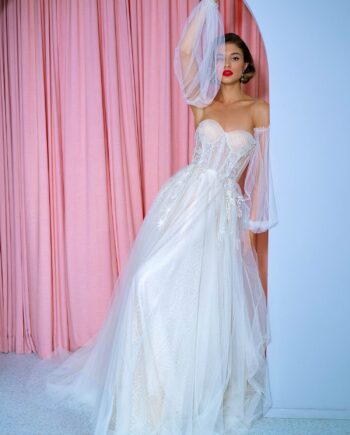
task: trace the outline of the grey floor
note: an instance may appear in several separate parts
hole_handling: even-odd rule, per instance
[[[13,353],[5,354],[0,352],[0,435],[88,435],[92,433],[86,417],[80,414],[59,411],[38,406],[33,393],[28,393],[25,387],[27,377],[37,358],[36,354],[18,355]],[[251,431],[251,435],[350,435],[350,420],[293,419],[262,418]]]

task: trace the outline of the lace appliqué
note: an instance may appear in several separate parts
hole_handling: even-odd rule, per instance
[[[226,213],[228,221],[231,221],[232,217],[233,206],[237,207],[236,208],[236,214],[238,218],[241,218],[243,214],[242,209],[242,203],[244,200],[243,196],[241,194],[237,193],[236,189],[231,186],[236,183],[231,181],[233,180],[227,179],[229,180],[225,180],[225,186],[226,208]]]
[[[218,241],[222,242],[227,234],[234,235],[235,237],[235,245],[236,249],[240,249],[241,245],[241,240],[239,236],[239,221],[237,227],[236,220],[242,218],[244,213],[243,208],[244,198],[242,194],[240,194],[238,185],[233,179],[229,178],[225,178],[223,182],[225,199],[225,212],[224,216],[220,216],[220,219],[218,231]]]

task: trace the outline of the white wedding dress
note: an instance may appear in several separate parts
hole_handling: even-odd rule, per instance
[[[249,231],[258,232],[265,231],[278,223],[269,159],[269,127],[254,128],[254,134],[244,130],[225,131],[215,119],[204,119],[195,130],[195,146],[191,162],[172,176],[162,187],[149,210],[134,242],[127,264],[116,283],[106,320],[98,334],[83,347],[70,354],[46,379],[47,393],[65,406],[90,409],[95,435],[234,435],[247,433],[250,425],[270,408],[271,402],[265,351],[270,339],[266,299],[259,275],[256,254],[250,244]],[[187,21],[175,53],[175,68],[185,100],[202,108],[214,98],[220,84],[213,79],[213,69],[220,72],[221,65],[205,61],[219,50],[223,40],[223,27],[217,4],[211,0],[203,0],[194,9]],[[180,67],[180,45],[187,36],[192,45],[192,55],[184,60],[196,61],[196,69]],[[243,190],[237,182],[248,164]]]

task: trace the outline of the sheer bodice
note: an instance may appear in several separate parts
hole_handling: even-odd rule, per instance
[[[245,130],[234,130],[226,132],[217,121],[210,119],[205,119],[200,122],[196,130],[195,139],[195,146],[191,163],[199,165],[204,169],[211,169],[216,171],[221,179],[229,177],[237,182],[250,159],[256,146],[256,140],[252,134]]]

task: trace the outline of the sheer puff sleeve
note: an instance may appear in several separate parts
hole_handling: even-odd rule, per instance
[[[193,9],[186,21],[177,45],[175,49],[174,60],[174,71],[184,98],[187,104],[202,108],[210,104],[219,90],[221,82],[221,78],[224,67],[225,43],[224,28],[221,16],[219,12],[218,5],[214,0],[202,0]]]
[[[247,208],[245,227],[255,233],[261,233],[277,225],[278,221],[278,217],[274,191],[269,153],[270,131],[270,127],[256,127],[254,130],[254,137],[256,141],[256,146],[248,165],[246,176],[244,182],[244,190],[243,195],[245,204]]]

